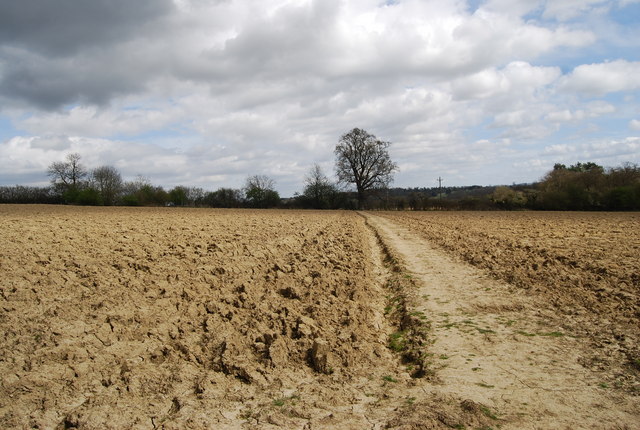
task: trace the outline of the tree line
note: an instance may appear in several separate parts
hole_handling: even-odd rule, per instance
[[[617,167],[605,168],[593,162],[579,163],[572,165],[557,164],[539,182],[528,184],[516,184],[508,186],[480,186],[415,188],[409,189],[394,188],[388,191],[390,197],[384,206],[388,209],[407,210],[532,210],[597,211],[631,211],[640,210],[640,168],[637,164],[625,163]]]
[[[86,205],[167,206],[187,206],[225,208],[237,208],[241,207],[258,208],[287,207],[325,209],[350,209],[365,208],[369,198],[375,195],[377,190],[387,188],[398,165],[391,161],[388,152],[389,142],[382,141],[364,130],[355,128],[341,137],[335,149],[336,159],[336,172],[340,183],[333,183],[316,163],[305,178],[303,191],[290,199],[281,199],[275,188],[274,179],[264,175],[249,175],[242,189],[220,188],[215,191],[206,191],[198,187],[177,186],[169,190],[151,184],[149,180],[141,176],[132,181],[125,182],[115,167],[106,165],[90,170],[83,165],[79,153],[68,154],[64,161],[57,161],[50,164],[47,171],[51,183],[51,187],[0,187],[0,203],[60,203]],[[350,183],[356,186],[356,193],[345,191],[340,186]]]
[[[292,198],[282,199],[275,189],[275,181],[266,175],[249,175],[241,189],[226,188],[210,191],[195,187],[179,186],[166,190],[141,176],[132,181],[124,181],[115,167],[106,165],[90,170],[85,167],[79,154],[69,154],[65,160],[51,163],[47,171],[51,185],[47,187],[28,187],[24,186],[0,187],[0,203],[30,203],[143,206],[178,206],[228,208],[274,208],[425,210],[514,210],[523,209],[548,210],[640,210],[640,169],[637,164],[626,163],[621,166],[607,169],[592,162],[569,165],[557,164],[538,183],[495,187],[474,186],[403,189],[389,187],[398,168],[389,155],[390,142],[383,141],[362,129],[355,128],[340,137],[334,151],[337,182],[332,182],[317,163],[313,165],[304,179],[303,189]],[[355,191],[347,189],[350,184]]]

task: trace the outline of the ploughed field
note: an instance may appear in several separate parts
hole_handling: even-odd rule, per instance
[[[476,266],[555,307],[571,332],[590,340],[594,349],[591,357],[585,357],[585,366],[606,370],[612,367],[635,368],[635,378],[627,384],[637,393],[640,388],[637,372],[640,368],[640,213],[564,212],[385,212],[378,214],[408,228],[417,235],[465,261]],[[631,378],[626,371],[623,379]]]
[[[390,335],[398,330],[387,314],[394,292],[387,288],[391,273],[382,264],[382,251],[367,220],[355,212],[269,211],[156,208],[84,208],[80,207],[1,205],[0,210],[0,368],[0,428],[304,428],[419,428],[432,418],[435,424],[483,426],[492,423],[482,408],[462,399],[419,397],[429,377],[417,380],[410,376],[412,368],[388,347]],[[512,213],[420,213],[374,212],[408,228],[415,234],[556,307],[574,333],[590,341],[595,353],[585,356],[585,366],[620,371],[624,381],[618,389],[638,395],[639,335],[640,216],[636,214]]]
[[[0,371],[0,427],[78,428],[226,427],[254,422],[294,427],[312,419],[330,426],[332,419],[349,422],[353,404],[374,402],[363,394],[373,379],[378,388],[385,373],[397,373],[395,360],[386,346],[388,331],[383,314],[385,295],[374,278],[370,234],[361,216],[347,212],[239,211],[162,208],[88,208],[45,206],[0,206],[1,246]]]

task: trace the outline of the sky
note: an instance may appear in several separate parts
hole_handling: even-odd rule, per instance
[[[126,181],[141,176],[168,189],[180,184],[214,190],[223,187],[241,188],[248,176],[258,174],[273,178],[282,197],[303,191],[304,179],[315,162],[334,179],[335,147],[341,136],[357,126],[392,144],[388,152],[398,165],[393,187],[435,187],[439,176],[447,186],[525,183],[539,180],[557,163],[595,162],[607,167],[640,162],[640,0],[135,0],[0,0],[0,185],[48,185],[47,166],[77,152],[86,167],[115,166]]]

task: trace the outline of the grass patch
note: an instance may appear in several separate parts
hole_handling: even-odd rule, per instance
[[[273,400],[272,404],[275,406],[280,407],[284,406],[286,403],[290,402],[290,403],[295,405],[296,401],[300,398],[298,395],[290,395],[292,396],[284,397]]]
[[[488,408],[484,406],[480,406],[480,409],[483,414],[489,418],[494,420],[498,420],[498,417]]]
[[[493,388],[496,386],[492,385],[491,385],[483,383],[476,383],[476,385],[484,388]]]
[[[495,333],[495,331],[488,329],[484,329],[477,327],[475,327],[478,332],[482,334],[491,334]]]
[[[382,378],[385,382],[397,383],[398,381],[391,376],[389,375],[387,375]]]
[[[517,331],[516,333],[522,335],[522,336],[533,337],[537,335],[533,333],[523,332],[525,331]]]
[[[392,333],[389,337],[388,347],[392,350],[396,352],[401,352],[405,350],[407,345],[406,346],[405,331],[399,331]]]

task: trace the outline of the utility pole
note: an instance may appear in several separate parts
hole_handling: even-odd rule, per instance
[[[440,177],[439,176],[437,180],[439,184],[439,198],[442,199],[442,183],[443,179]]]

